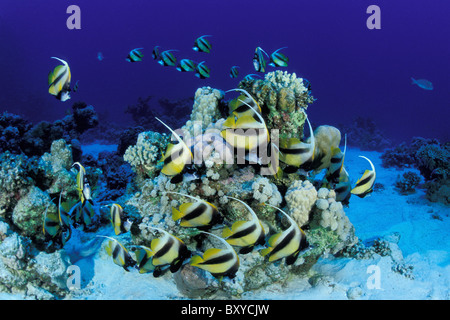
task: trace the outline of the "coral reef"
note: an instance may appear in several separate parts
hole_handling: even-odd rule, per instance
[[[237,156],[233,147],[222,138],[224,93],[218,89],[203,87],[196,91],[190,118],[182,128],[184,141],[199,158],[182,167],[181,179],[175,181],[161,172],[163,165],[162,154],[167,152],[170,136],[154,131],[143,131],[149,123],[142,123],[142,128],[131,128],[123,133],[118,153],[104,152],[95,157],[90,154],[81,158],[89,181],[89,195],[95,200],[98,211],[95,219],[87,216],[84,208],[69,228],[88,233],[95,231],[98,226],[110,224],[104,211],[100,209],[117,200],[126,215],[133,223],[125,246],[150,246],[157,233],[154,228],[160,228],[182,240],[191,251],[200,250],[204,251],[217,246],[217,239],[201,238],[197,228],[183,226],[172,217],[172,209],[194,201],[186,195],[206,201],[217,209],[223,223],[203,228],[220,237],[220,229],[239,221],[247,221],[251,218],[248,209],[237,201],[230,201],[229,197],[237,198],[246,203],[255,213],[266,233],[266,239],[292,226],[273,206],[283,209],[301,228],[305,251],[295,253],[291,264],[282,260],[274,263],[260,254],[260,242],[248,252],[238,254],[240,265],[233,281],[218,281],[208,273],[185,263],[174,277],[180,291],[189,297],[214,298],[237,298],[247,291],[263,288],[273,284],[286,285],[294,274],[307,277],[310,269],[323,254],[337,255],[357,242],[353,226],[346,216],[341,202],[337,201],[335,191],[324,188],[318,189],[307,179],[308,175],[288,174],[280,181],[277,175],[264,176],[261,171],[262,165],[247,159],[245,163],[236,163]],[[77,125],[67,132],[64,121],[58,122],[60,136],[51,134],[48,150],[42,148],[41,134],[50,134],[56,125],[41,124],[29,134],[36,139],[33,153],[45,151],[37,156],[2,154],[0,177],[6,196],[0,199],[3,210],[0,216],[0,247],[9,243],[24,252],[17,257],[2,259],[6,271],[0,275],[4,281],[0,290],[26,290],[37,297],[47,298],[64,296],[64,273],[70,263],[64,247],[53,246],[50,250],[42,231],[44,211],[55,216],[59,207],[56,198],[62,195],[66,201],[76,203],[85,185],[77,189],[76,170],[70,169],[75,159],[73,147],[79,148],[79,133],[96,124],[93,109],[77,105],[71,118]],[[245,89],[258,100],[268,129],[280,129],[280,138],[303,138],[304,111],[313,100],[309,87],[294,74],[277,71],[267,74],[264,80],[247,78],[240,83],[240,87]],[[322,164],[325,168],[329,166],[331,148],[339,146],[341,138],[340,131],[327,125],[316,129],[318,150],[326,160]],[[128,111],[136,118],[139,111],[154,116],[148,98],[139,100],[137,106],[129,107]],[[46,285],[31,281],[25,276],[11,271],[14,264],[18,264],[18,270],[26,270],[32,276],[38,271]],[[0,250],[0,257],[10,257],[12,250]],[[169,108],[177,108],[171,101],[161,101]],[[161,132],[167,132],[167,128],[160,126]],[[87,117],[80,120],[81,112]],[[73,131],[77,134],[64,134]],[[60,139],[67,136],[70,140]]]
[[[349,125],[340,126],[343,132],[347,133],[348,143],[351,146],[355,146],[363,150],[372,150],[381,151],[388,147],[391,143],[377,127],[375,123],[372,119],[362,117],[358,117]]]
[[[276,129],[280,130],[279,138],[292,138],[290,137],[302,138],[305,115],[302,110],[307,108],[314,100],[310,93],[310,90],[305,86],[302,78],[297,78],[296,73],[291,74],[277,70],[278,71],[266,73],[264,80],[249,77],[239,83],[239,87],[246,90],[253,95],[263,110],[263,113],[267,113],[266,122],[268,129]]]
[[[420,176],[415,172],[411,171],[406,172],[402,174],[404,175],[398,177],[395,183],[395,187],[398,189],[401,194],[407,194],[414,193],[416,188],[419,184],[421,180]]]

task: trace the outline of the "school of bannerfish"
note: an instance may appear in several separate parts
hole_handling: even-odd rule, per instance
[[[222,196],[221,202],[234,203],[232,207],[241,206],[242,218],[233,219],[222,213],[218,205],[194,193],[173,191],[180,183],[203,184],[205,173],[204,166],[193,164],[195,144],[181,136],[160,119],[155,118],[170,131],[174,139],[166,145],[165,151],[155,165],[173,187],[160,189],[160,198],[173,199],[168,203],[183,202],[178,206],[171,206],[173,223],[181,230],[182,237],[158,226],[147,224],[147,229],[154,238],[147,245],[139,244],[125,246],[117,239],[109,236],[97,235],[108,240],[106,250],[116,264],[126,271],[137,269],[141,274],[152,273],[154,277],[160,277],[168,271],[175,273],[186,265],[206,271],[221,281],[225,278],[234,279],[239,270],[242,258],[256,252],[268,263],[275,263],[278,267],[283,260],[286,266],[294,265],[300,257],[316,247],[293,215],[295,208],[286,211],[270,203],[268,196],[256,207],[252,207],[237,196],[221,192]],[[360,156],[369,162],[371,169],[366,170],[353,188],[344,164],[346,144],[343,153],[339,147],[340,135],[337,144],[329,133],[327,142],[323,133],[314,132],[305,106],[284,107],[283,112],[295,114],[299,123],[307,124],[310,138],[301,140],[300,127],[293,133],[277,125],[282,122],[287,123],[278,110],[274,111],[266,99],[268,80],[283,73],[268,73],[263,81],[252,74],[245,76],[239,87],[220,94],[238,92],[238,97],[228,101],[228,115],[214,131],[214,139],[231,150],[244,150],[246,163],[241,166],[255,170],[270,169],[268,179],[287,189],[286,197],[297,181],[303,182],[324,168],[326,173],[318,187],[334,190],[335,200],[347,205],[352,194],[363,198],[373,191],[376,175],[374,166],[368,158]],[[94,218],[103,208],[95,204],[85,169],[81,163],[75,162],[71,168],[76,174],[77,202],[63,199],[64,191],[59,194],[57,212],[52,214],[45,212],[42,230],[49,245],[63,247],[71,237],[71,228],[83,228],[92,224]],[[181,59],[178,63],[173,50],[161,51],[161,46],[155,46],[152,52],[153,59],[163,66],[174,66],[181,72],[194,72],[198,78],[205,79],[210,77],[210,70],[203,61],[198,63],[190,59]],[[70,99],[71,72],[68,63],[61,59],[53,57],[63,63],[49,73],[49,92],[62,102]],[[287,67],[289,59],[281,51],[287,47],[278,48],[269,56],[261,47],[257,47],[252,62],[256,72],[265,73],[267,65],[274,67]],[[116,236],[129,232],[133,224],[139,223],[131,218],[120,204],[113,203],[109,205],[111,226]],[[281,163],[262,163],[260,159],[253,160],[252,155],[259,148],[276,154]],[[210,34],[195,39],[193,51],[211,53]],[[126,58],[127,62],[141,62],[143,58],[143,48],[137,48],[130,51]],[[313,101],[309,81],[301,79],[300,84],[307,93],[308,101]],[[278,145],[272,143],[271,132],[273,128],[282,130]],[[230,77],[238,77],[238,66],[231,66]],[[270,222],[264,221],[265,215],[260,212],[271,212]],[[203,128],[202,135],[206,134],[211,125]],[[254,92],[258,84],[261,91]],[[282,214],[278,220],[276,211]],[[189,198],[189,202],[181,201]]]

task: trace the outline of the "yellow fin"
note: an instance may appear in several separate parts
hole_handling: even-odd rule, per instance
[[[173,221],[176,221],[182,218],[183,216],[182,212],[177,209],[174,207],[172,207],[172,217]]]
[[[274,247],[274,245],[278,240],[278,239],[281,235],[283,233],[278,233],[274,235],[273,235],[269,238],[268,242],[271,247]]]
[[[228,227],[225,227],[222,232],[222,236],[223,238],[227,238],[233,234],[232,230]]]
[[[234,115],[230,115],[232,116],[229,116],[223,124],[223,127],[230,128],[235,128],[236,126],[235,118]]]
[[[198,255],[191,257],[190,264],[193,266],[195,266],[203,262],[204,261],[202,257]]]
[[[267,247],[269,248],[265,248],[261,250],[260,251],[261,256],[265,256],[270,253],[273,249],[272,247]]]

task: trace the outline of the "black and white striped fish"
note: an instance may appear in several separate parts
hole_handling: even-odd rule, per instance
[[[192,196],[185,194],[174,192],[165,192],[179,195],[190,198],[197,201],[193,203],[182,203],[178,209],[172,207],[172,217],[174,221],[180,220],[180,226],[185,227],[195,227],[206,230],[219,223],[223,223],[223,217],[219,212],[216,206],[208,202]]]
[[[56,57],[50,57],[57,60],[58,60],[64,64],[56,66],[54,70],[49,72],[48,79],[49,93],[55,96],[57,100],[65,101],[71,98],[69,92],[71,91],[70,87],[71,75],[70,67],[66,61]]]
[[[106,249],[108,255],[112,257],[115,264],[119,266],[124,268],[124,270],[128,272],[130,267],[134,267],[136,264],[136,262],[131,256],[125,247],[117,240],[113,238],[106,236],[101,235],[97,235],[97,237],[101,237],[109,239],[109,241],[105,249]]]
[[[171,128],[158,118],[154,117],[161,123],[170,130],[178,142],[177,144],[170,143],[167,147],[166,151],[161,160],[165,163],[161,171],[164,174],[168,176],[173,177],[180,175],[183,171],[186,165],[192,163],[193,157],[192,153],[190,149],[177,133],[171,129]]]
[[[153,273],[154,277],[158,277],[162,274],[164,266],[169,266],[170,271],[173,273],[179,270],[184,260],[190,256],[190,252],[184,242],[178,238],[172,235],[166,231],[162,229],[153,227],[148,228],[153,229],[163,233],[163,236],[152,240],[150,248],[151,252],[152,260],[152,264],[156,267]]]
[[[376,176],[375,168],[372,162],[367,157],[363,156],[358,156],[365,159],[370,163],[371,167],[372,170],[366,170],[362,176],[356,183],[355,187],[351,190],[351,193],[358,196],[358,197],[363,198],[369,194],[373,191],[373,187],[375,182]]]
[[[239,257],[230,244],[223,239],[213,234],[201,231],[201,232],[214,237],[218,239],[225,245],[226,249],[211,248],[205,251],[202,256],[198,255],[192,257],[190,261],[191,265],[207,271],[211,273],[215,277],[221,279],[224,277],[234,278],[240,266]]]
[[[239,253],[244,254],[251,252],[256,245],[263,245],[265,241],[265,231],[259,219],[253,209],[249,207],[246,203],[238,199],[228,196],[228,198],[235,200],[243,204],[246,208],[251,214],[252,218],[250,221],[243,220],[234,222],[231,228],[225,227],[223,230],[222,236],[228,243],[232,245],[241,247]]]
[[[131,50],[128,55],[126,59],[126,61],[131,62],[138,62],[142,61],[143,56],[144,56],[141,50],[144,48],[136,48],[132,50]]]
[[[195,76],[201,79],[209,78],[210,76],[210,68],[205,65],[205,61],[202,61],[197,65],[196,70]]]
[[[288,65],[289,58],[283,54],[278,52],[279,50],[287,48],[288,47],[283,47],[276,50],[276,51],[272,53],[270,57],[270,61],[269,65],[275,67],[287,67]]]
[[[331,151],[330,165],[328,169],[327,168],[326,179],[331,183],[337,183],[339,179],[340,174],[343,168],[346,150],[347,144],[347,137],[345,134],[345,145],[343,153],[338,147],[336,148],[332,148]]]
[[[192,49],[196,51],[201,52],[210,53],[210,51],[212,47],[211,43],[206,39],[204,38],[209,37],[211,37],[211,35],[203,35],[195,40],[194,45]]]
[[[264,73],[266,68],[266,64],[267,64],[265,57],[263,56],[263,52],[268,58],[269,56],[261,47],[257,47],[255,50],[255,52],[253,58],[253,64],[256,71],[259,72]]]
[[[230,76],[231,78],[235,78],[237,77],[239,73],[238,70],[239,66],[232,66],[230,70]]]
[[[115,203],[111,205],[110,212],[111,215],[110,220],[114,229],[115,234],[117,235],[128,232],[130,229],[132,224],[129,220],[125,220],[125,215],[123,211],[123,208],[118,204]]]
[[[196,71],[197,65],[197,63],[192,60],[188,59],[181,59],[176,69],[181,72],[192,72]]]
[[[290,223],[290,227],[287,229],[270,237],[268,242],[270,247],[261,250],[261,256],[269,256],[269,260],[270,262],[279,260],[284,258],[287,265],[293,264],[297,259],[300,252],[308,247],[309,245],[306,239],[305,233],[289,215],[279,208],[268,204],[265,204],[282,212],[284,216],[286,216]]]
[[[172,52],[178,50],[167,50],[160,53],[158,63],[163,66],[176,66],[177,59],[176,58],[173,54]]]
[[[280,161],[290,166],[293,166],[298,168],[305,164],[314,161],[315,143],[314,133],[311,125],[307,116],[306,115],[306,120],[308,124],[310,131],[310,143],[301,142],[298,138],[280,139]]]

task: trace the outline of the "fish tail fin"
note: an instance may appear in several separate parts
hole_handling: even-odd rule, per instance
[[[174,207],[172,207],[172,217],[173,221],[176,221],[182,218],[183,216],[182,212],[177,209]]]
[[[269,254],[273,249],[272,247],[267,247],[269,248],[262,249],[260,252],[261,256],[265,256]]]
[[[228,227],[225,227],[222,232],[222,236],[223,238],[227,238],[233,234],[232,230]]]
[[[204,261],[202,257],[198,255],[194,256],[193,256],[190,261],[190,265],[195,266],[196,266]]]

